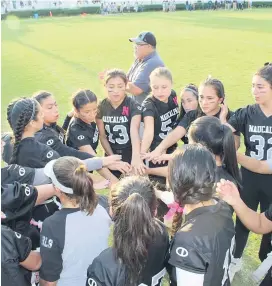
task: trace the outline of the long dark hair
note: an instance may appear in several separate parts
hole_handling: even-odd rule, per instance
[[[195,120],[191,125],[189,129],[188,136],[193,142],[198,143],[204,145],[215,155],[220,156],[221,161],[223,166],[226,170],[235,180],[239,187],[241,182],[239,171],[236,153],[235,142],[233,133],[229,127],[221,123],[219,119],[215,117],[211,116],[204,116]]]
[[[188,91],[192,92],[192,93],[196,98],[198,102],[198,87],[195,85],[191,83],[187,85],[181,90],[181,96],[184,91]],[[180,112],[178,120],[179,120],[179,121],[183,119],[183,118],[186,113],[183,107],[182,102],[180,104]]]
[[[65,193],[66,196],[72,199],[75,199],[79,206],[81,211],[85,211],[89,214],[92,214],[97,205],[97,197],[93,187],[93,182],[91,177],[82,161],[74,157],[65,156],[58,159],[57,160],[54,165],[53,168],[54,173],[58,181],[64,186],[73,189],[74,194],[69,194]]]
[[[111,203],[114,223],[114,230],[113,234],[114,238],[114,248],[116,249],[117,259],[121,259],[126,268],[126,281],[125,285],[138,285],[141,280],[141,273],[147,260],[148,247],[157,233],[158,227],[159,226],[154,218],[157,203],[154,188],[149,179],[145,177],[132,176],[123,178],[118,184],[116,184],[111,193]]]
[[[201,202],[210,200],[213,196],[215,191],[216,173],[216,165],[215,160],[211,152],[205,147],[199,144],[192,145],[187,145],[186,148],[176,150],[173,157],[169,164],[168,171],[169,169],[169,185],[174,194],[175,200],[181,207],[187,204],[197,204]],[[173,220],[172,235],[174,235],[181,225],[182,221],[182,215],[178,213],[175,216]]]
[[[79,90],[73,94],[72,99],[72,103],[74,107],[76,110],[80,110],[83,106],[89,103],[96,102],[97,102],[97,98],[95,94],[91,91],[87,89],[81,89]]]
[[[12,156],[10,163],[16,163],[18,152],[18,148],[24,132],[26,126],[33,120],[37,120],[37,115],[39,111],[39,105],[37,101],[32,99],[24,98],[13,101],[9,104],[7,110],[7,119],[11,128],[12,128],[14,135],[14,144]]]

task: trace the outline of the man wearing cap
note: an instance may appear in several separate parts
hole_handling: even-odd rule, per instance
[[[129,41],[134,43],[134,52],[135,60],[128,72],[127,76],[129,81],[127,87],[127,92],[131,94],[137,102],[142,103],[147,96],[150,91],[150,82],[149,77],[152,71],[158,67],[163,67],[164,63],[158,54],[156,50],[156,39],[154,35],[150,32],[141,32],[138,37],[134,38],[130,38]]]

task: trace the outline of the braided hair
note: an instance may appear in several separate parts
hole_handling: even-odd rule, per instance
[[[215,192],[214,188],[216,180],[216,164],[212,154],[207,148],[199,144],[192,144],[194,145],[189,145],[185,148],[181,150],[177,150],[174,154],[174,156],[169,163],[168,172],[169,170],[169,183],[170,187],[173,192],[176,202],[182,207],[188,204],[197,204],[211,199]],[[180,213],[176,213],[173,219],[172,232],[172,237],[180,227],[182,223],[182,216]]]
[[[14,135],[14,145],[12,157],[10,163],[16,163],[18,152],[18,148],[24,132],[26,126],[33,120],[37,120],[37,115],[39,111],[38,104],[36,100],[24,98],[25,99],[20,99],[9,104],[7,111],[7,118],[10,125],[13,131]]]

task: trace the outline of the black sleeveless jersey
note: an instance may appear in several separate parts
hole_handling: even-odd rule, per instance
[[[103,122],[108,141],[112,149],[116,150],[120,149],[131,148],[131,142],[130,131],[131,119],[137,115],[141,115],[141,106],[133,99],[127,96],[126,96],[121,104],[115,109],[111,104],[108,99],[104,99],[99,105],[98,108],[97,119],[101,119]]]

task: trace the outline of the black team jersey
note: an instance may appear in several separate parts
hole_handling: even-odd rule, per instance
[[[246,148],[246,155],[259,160],[265,160],[272,159],[272,116],[268,117],[264,114],[258,104],[248,105],[247,107],[238,109],[228,121],[229,124],[238,131],[240,131],[244,136],[244,141]]]
[[[108,141],[110,145],[113,150],[118,150],[127,148],[131,148],[130,126],[132,117],[137,115],[141,115],[141,106],[133,99],[127,96],[126,96],[123,101],[116,109],[113,107],[108,99],[105,99],[99,104],[98,109],[97,118],[103,121],[106,134]]]
[[[58,153],[48,146],[37,141],[36,141],[34,137],[29,137],[22,139],[19,144],[18,149],[17,158],[15,163],[21,166],[29,167],[34,168],[42,168],[51,160],[59,158],[60,156]]]
[[[188,111],[180,121],[178,125],[179,126],[183,127],[187,132],[192,122],[196,120],[198,118],[204,116],[208,116],[200,110],[191,110],[193,111]],[[229,118],[235,113],[229,110],[227,116],[227,120],[231,119]],[[221,110],[221,108],[218,113],[214,115],[214,117],[219,118]],[[238,129],[234,134],[238,136],[240,136],[240,133]]]
[[[21,267],[19,263],[24,261],[29,255],[31,251],[31,240],[27,237],[24,236],[19,233],[15,232],[9,228],[2,225],[1,228],[1,285],[16,286],[18,285],[23,286],[27,286],[31,285],[31,272],[26,269]]]
[[[169,272],[171,285],[177,285],[176,276],[176,267],[189,272],[200,274],[204,274],[204,286],[216,286],[220,285],[225,286],[230,285],[228,270],[232,252],[235,243],[234,236],[235,233],[231,210],[224,202],[218,201],[216,205],[202,207],[194,210],[187,215],[184,223],[174,237],[171,243],[168,264],[169,262]]]
[[[95,122],[94,124],[94,122],[90,124],[86,123],[80,119],[78,118],[74,118],[70,124],[68,130],[67,135],[67,139],[66,144],[71,147],[75,149],[78,149],[83,146],[90,145],[95,152],[99,142],[99,136],[98,129]]]
[[[11,184],[15,182],[23,183],[32,185],[34,180],[35,173],[35,169],[27,167],[23,167],[15,164],[12,164],[1,169],[1,183],[2,185],[7,184]]]
[[[113,248],[107,248],[95,259],[88,269],[87,276],[86,286],[113,286],[111,285],[127,286],[125,279],[126,275],[126,270],[124,265],[120,261],[120,259],[116,260],[116,250]],[[165,267],[165,260],[166,254],[169,248],[169,237],[166,228],[161,224],[163,223],[157,222],[160,226],[156,235],[152,241],[150,246],[148,250],[147,259],[146,263],[141,274],[141,281],[140,285],[145,286],[157,286],[161,285],[161,281],[166,272]]]
[[[81,160],[85,160],[86,159],[94,157],[90,154],[76,150],[75,149],[68,146],[63,143],[64,137],[63,129],[54,124],[50,126],[48,126],[44,125],[42,129],[35,134],[35,139],[41,143],[42,143],[48,146],[54,150],[60,155],[58,156],[72,156],[77,158]]]
[[[174,90],[172,90],[167,103],[160,101],[153,96],[148,97],[142,104],[143,108],[143,117],[147,117],[150,116],[154,118],[154,137],[150,147],[150,151],[153,151],[161,142],[167,135],[170,131],[176,127],[177,121],[179,115],[179,111],[177,98],[176,94]],[[174,145],[176,148],[176,144]]]
[[[5,213],[6,217],[5,219],[2,219],[1,223],[9,227],[13,230],[21,234],[31,238],[33,250],[39,246],[39,233],[37,229],[29,224],[32,217],[33,210],[37,199],[38,193],[36,188],[30,185],[25,184],[21,184],[17,182],[12,183],[14,184],[1,185],[1,210]]]

